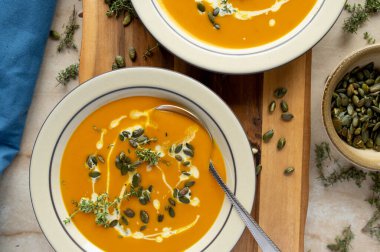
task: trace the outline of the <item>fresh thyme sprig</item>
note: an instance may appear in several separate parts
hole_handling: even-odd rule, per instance
[[[350,244],[354,237],[354,235],[352,231],[350,226],[349,226],[345,228],[344,228],[342,232],[341,236],[337,236],[335,239],[335,243],[331,244],[328,244],[327,247],[330,251],[343,252],[348,252],[351,246]]]
[[[144,53],[143,56],[144,60],[146,60],[151,57],[153,56],[153,50],[159,47],[159,45],[157,42],[156,45],[153,47],[148,46],[148,47]]]
[[[319,174],[319,178],[325,187],[331,186],[338,182],[348,181],[353,180],[359,188],[363,182],[366,178],[366,172],[365,172],[354,167],[350,167],[344,168],[335,160],[335,162],[340,170],[335,170],[330,174],[326,176],[324,169],[324,163],[327,159],[332,160],[331,151],[328,143],[323,142],[320,144],[315,146],[316,160],[316,164]]]
[[[77,209],[67,218],[63,220],[63,223],[66,224],[70,223],[72,219],[77,213],[81,212],[87,214],[91,214],[91,213],[95,215],[95,223],[106,228],[112,226],[111,222],[108,220],[109,213],[109,209],[113,207],[122,200],[118,197],[111,202],[107,193],[103,193],[97,197],[95,201],[87,198],[81,198],[77,205]]]
[[[72,80],[76,79],[79,73],[79,63],[75,63],[77,64],[73,64],[60,71],[57,76],[56,79],[58,82],[58,84],[65,85],[71,80]]]
[[[57,49],[58,52],[62,52],[65,49],[72,49],[77,50],[77,47],[74,42],[74,37],[75,31],[79,29],[79,25],[77,23],[77,13],[74,5],[72,14],[69,19],[68,23],[66,24],[64,33],[61,35],[61,39]]]
[[[345,19],[343,27],[344,31],[351,33],[356,33],[359,28],[374,14],[380,12],[380,0],[366,0],[364,5],[362,4],[353,4],[353,5],[346,3],[345,8],[345,10],[351,15],[346,19]]]
[[[132,0],[105,0],[105,3],[109,6],[109,10],[105,14],[109,17],[115,16],[116,18],[120,16],[121,15],[125,15],[123,14],[127,13],[133,18],[137,17],[137,14],[135,10],[131,1]]]
[[[149,149],[138,147],[138,149],[136,149],[136,154],[140,161],[146,162],[150,165],[156,165],[158,162],[160,158],[160,154],[159,152],[155,152],[150,149]]]

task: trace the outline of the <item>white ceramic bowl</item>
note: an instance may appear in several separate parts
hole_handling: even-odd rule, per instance
[[[227,170],[227,183],[232,190],[246,208],[250,210],[253,204],[255,189],[254,161],[247,138],[239,122],[227,105],[213,92],[198,82],[186,76],[170,71],[153,68],[131,68],[110,72],[94,78],[79,86],[65,97],[54,109],[45,122],[37,138],[32,155],[30,170],[30,188],[33,207],[38,221],[46,237],[56,251],[99,251],[99,249],[85,238],[74,225],[63,225],[62,220],[69,215],[64,206],[60,186],[60,163],[64,149],[69,138],[77,126],[91,113],[100,107],[112,101],[126,97],[135,96],[150,96],[159,97],[171,100],[180,104],[194,112],[207,124],[222,152]],[[241,235],[244,229],[244,224],[225,198],[222,209],[214,224],[206,235],[189,249],[189,251],[230,251]]]
[[[260,72],[282,65],[298,57],[314,46],[329,30],[335,22],[342,10],[346,0],[317,0],[315,5],[310,12],[298,26],[286,35],[270,43],[260,46],[247,49],[227,49],[207,44],[190,35],[178,26],[172,19],[160,6],[157,0],[132,0],[134,6],[140,18],[144,24],[156,39],[166,48],[179,57],[196,66],[213,71],[226,73],[237,74]]]

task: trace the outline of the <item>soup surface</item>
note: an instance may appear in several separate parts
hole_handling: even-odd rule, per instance
[[[269,43],[287,34],[299,24],[308,14],[316,2],[316,0],[262,0],[258,1],[246,0],[156,0],[166,11],[177,24],[190,34],[207,43],[221,47],[238,49],[249,48]]]
[[[185,250],[202,238],[213,224],[221,209],[224,199],[223,193],[208,171],[208,164],[210,155],[223,179],[227,178],[223,158],[218,148],[211,149],[211,143],[207,132],[192,120],[174,113],[152,110],[155,106],[171,102],[151,97],[132,97],[115,101],[104,106],[89,115],[76,129],[68,142],[61,161],[61,191],[69,217],[63,221],[67,225],[74,223],[86,238],[104,251],[181,251]]]

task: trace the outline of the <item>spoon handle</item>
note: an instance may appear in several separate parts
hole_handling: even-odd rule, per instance
[[[253,219],[251,216],[234,195],[226,185],[221,178],[215,169],[212,162],[210,160],[209,166],[209,170],[222,188],[226,194],[228,198],[237,211],[239,215],[257,242],[259,246],[263,252],[276,252],[280,251],[274,243],[265,233],[257,223]]]

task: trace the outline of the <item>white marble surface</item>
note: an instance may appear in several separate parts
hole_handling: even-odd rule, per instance
[[[323,127],[320,107],[323,88],[325,79],[332,69],[349,53],[366,45],[362,37],[363,31],[370,31],[380,42],[380,15],[374,18],[358,32],[358,36],[346,35],[342,32],[341,26],[346,14],[344,12],[336,24],[324,38],[315,47],[313,51],[312,78],[312,147],[310,169],[310,188],[309,205],[305,237],[305,251],[327,251],[326,246],[346,225],[351,225],[355,238],[352,244],[352,251],[380,251],[380,243],[361,233],[361,229],[372,214],[372,210],[364,200],[369,195],[368,186],[365,184],[360,190],[352,183],[343,183],[327,189],[322,187],[317,178],[314,160],[314,144],[328,139]],[[34,142],[40,128],[48,114],[63,96],[78,84],[74,81],[65,87],[61,86],[56,87],[55,77],[58,71],[70,64],[78,61],[79,53],[72,51],[57,55],[56,50],[57,42],[49,40],[46,50],[43,64],[35,91],[32,105],[29,112],[20,153],[12,164],[0,177],[0,251],[53,251],[49,244],[41,232],[33,212],[29,194],[28,182],[29,176],[29,163]],[[59,0],[54,21],[52,27],[57,30],[61,30],[72,10],[73,5],[77,6],[77,10],[81,11],[81,2],[77,0]],[[80,45],[81,29],[76,34],[77,45]],[[334,156],[343,159],[335,151]],[[354,2],[364,2],[364,0],[354,0]]]

